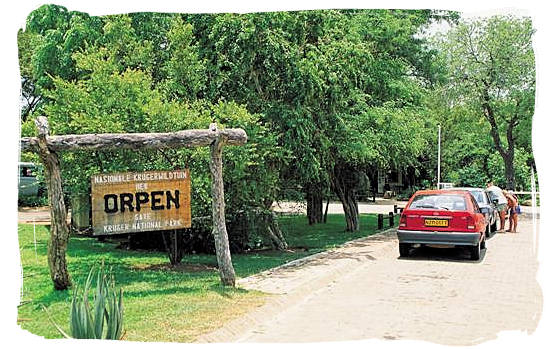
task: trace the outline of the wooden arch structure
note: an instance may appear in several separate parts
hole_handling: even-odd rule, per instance
[[[244,145],[247,140],[246,132],[241,129],[218,129],[216,124],[211,124],[209,129],[188,130],[166,133],[91,134],[50,136],[48,122],[46,117],[40,116],[35,121],[38,131],[38,137],[26,137],[21,139],[21,151],[29,151],[38,153],[44,166],[50,206],[51,219],[50,238],[48,244],[48,262],[51,276],[55,289],[67,289],[70,285],[70,279],[67,268],[66,259],[66,253],[69,236],[69,228],[66,221],[67,213],[62,190],[62,180],[58,153],[62,151],[87,150],[150,149],[158,149],[209,146],[211,155],[210,168],[212,179],[212,201],[213,231],[219,272],[222,285],[235,286],[235,274],[231,259],[228,237],[225,220],[225,209],[222,164],[222,148],[227,145]]]

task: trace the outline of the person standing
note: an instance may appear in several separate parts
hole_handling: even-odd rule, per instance
[[[507,204],[509,211],[509,219],[510,229],[505,231],[515,233],[517,232],[518,215],[519,211],[519,205],[517,197],[513,192],[514,191],[510,190],[508,191],[503,191],[503,194],[506,196],[508,204]]]
[[[487,191],[489,195],[491,202],[497,199],[497,210],[499,214],[500,222],[500,231],[505,231],[506,214],[508,203],[507,199],[503,193],[503,190],[497,186],[495,186],[492,180],[487,182]]]

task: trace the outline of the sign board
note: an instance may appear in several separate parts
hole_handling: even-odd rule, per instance
[[[135,173],[130,172],[126,173],[101,174],[92,176],[91,180],[92,200],[92,222],[94,235],[107,235],[147,231],[156,231],[186,228],[191,227],[190,190],[190,184],[189,169],[184,170],[164,171],[154,171]]]

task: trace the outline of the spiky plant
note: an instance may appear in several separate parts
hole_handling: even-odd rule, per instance
[[[71,303],[70,318],[70,335],[65,332],[52,319],[46,307],[42,306],[52,323],[61,334],[66,338],[89,339],[121,339],[123,335],[123,305],[122,300],[123,296],[122,289],[115,291],[115,283],[112,269],[105,273],[103,262],[96,274],[94,266],[91,268],[82,292],[78,286],[75,286]],[[92,306],[89,301],[94,274],[96,287]]]
[[[81,293],[79,286],[75,286],[74,292],[71,304],[70,319],[70,332],[72,338],[91,339],[120,339],[122,335],[123,321],[122,289],[115,291],[115,281],[111,270],[105,272],[103,263],[96,273],[94,266],[89,273],[84,288]],[[90,304],[89,298],[94,280],[95,278],[95,291],[92,304]]]

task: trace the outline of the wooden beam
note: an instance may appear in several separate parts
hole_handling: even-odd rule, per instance
[[[241,129],[224,129],[215,131],[203,129],[199,130],[186,130],[168,133],[131,133],[119,134],[115,133],[97,134],[67,135],[51,136],[47,137],[47,145],[50,150],[56,152],[63,151],[86,150],[108,150],[131,149],[137,150],[148,149],[158,149],[209,146],[219,138],[222,146],[227,145],[244,145],[248,139],[245,131]],[[39,148],[39,141],[37,137],[25,137],[21,139],[21,152],[27,151],[38,152]]]
[[[226,227],[222,164],[222,148],[226,145],[244,145],[247,140],[246,132],[241,129],[218,129],[216,124],[211,124],[209,130],[187,130],[169,133],[92,134],[49,136],[48,120],[41,116],[36,119],[36,125],[39,133],[39,137],[26,137],[21,139],[21,151],[30,151],[38,153],[46,169],[45,175],[48,186],[51,216],[51,223],[50,241],[48,245],[48,258],[52,280],[56,289],[65,289],[71,286],[65,258],[69,234],[69,230],[66,221],[66,210],[63,198],[61,174],[57,152],[64,151],[87,150],[156,149],[209,146],[211,155],[210,167],[212,178],[213,233],[220,276],[223,285],[235,286],[235,274],[230,255],[228,236]]]

